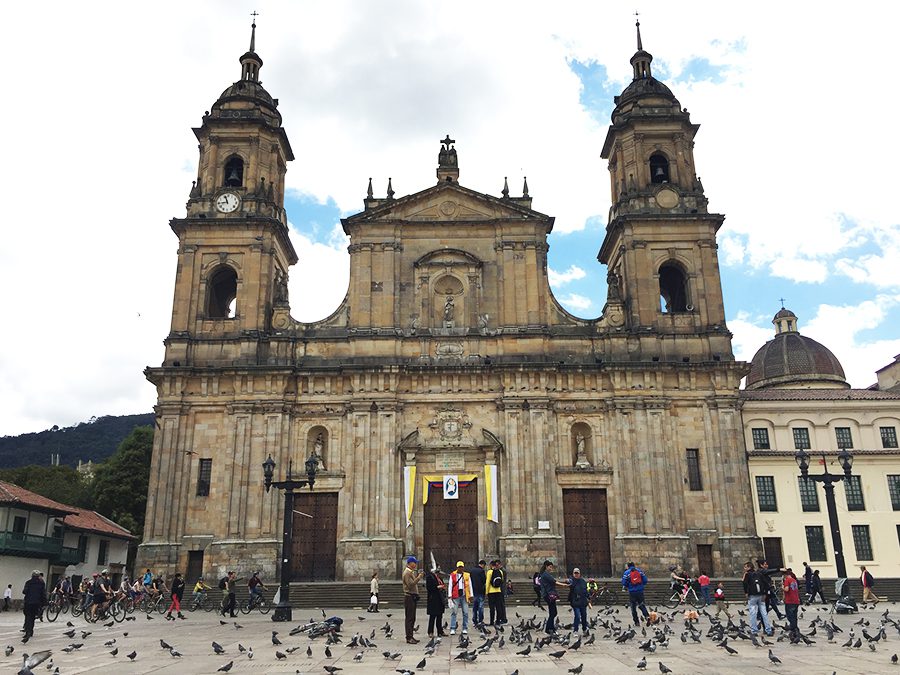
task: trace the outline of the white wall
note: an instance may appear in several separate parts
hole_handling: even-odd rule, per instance
[[[0,597],[8,584],[12,583],[13,600],[22,600],[21,592],[25,582],[29,580],[34,569],[44,572],[45,580],[49,580],[49,568],[47,559],[17,557],[13,556],[0,556]]]

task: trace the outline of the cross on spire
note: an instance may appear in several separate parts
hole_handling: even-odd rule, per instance
[[[255,32],[256,24],[255,22],[256,18],[259,14],[254,10],[251,14],[252,20],[252,28],[250,45],[249,52],[255,53]]]
[[[785,300],[784,298],[779,298],[779,300],[781,304],[782,309],[786,308],[785,307],[784,304]]]

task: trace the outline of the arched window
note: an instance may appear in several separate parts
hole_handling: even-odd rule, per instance
[[[234,318],[236,311],[237,274],[232,267],[224,265],[216,268],[207,278],[207,297],[206,308],[207,317],[215,319]]]
[[[663,312],[682,312],[691,311],[689,304],[687,282],[687,276],[680,266],[673,262],[666,262],[659,268],[659,287],[661,299],[661,308]]]
[[[224,185],[227,187],[243,187],[243,182],[244,164],[242,158],[236,155],[232,155],[225,163],[224,178]]]
[[[651,181],[652,184],[660,184],[670,182],[669,171],[669,163],[664,155],[658,153],[651,156],[649,162]]]

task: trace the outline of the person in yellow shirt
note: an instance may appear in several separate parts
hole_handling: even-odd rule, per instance
[[[488,570],[486,580],[486,591],[489,607],[490,625],[504,624],[507,623],[505,607],[506,573],[502,568],[500,560],[494,559],[491,563],[491,568]]]
[[[468,622],[468,606],[472,601],[472,594],[471,578],[469,572],[465,571],[465,565],[463,561],[457,561],[456,570],[450,574],[449,587],[449,596],[452,610],[450,622],[450,634],[455,635],[457,626],[457,611],[462,610],[462,634],[467,634]]]
[[[204,599],[205,599],[207,591],[212,590],[210,586],[206,585],[202,577],[200,577],[193,588],[192,597],[192,607],[196,608],[201,606]]]

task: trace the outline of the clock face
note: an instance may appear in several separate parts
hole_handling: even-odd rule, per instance
[[[235,193],[227,192],[218,196],[215,203],[218,210],[223,213],[230,213],[236,210],[240,203],[239,197]]]

